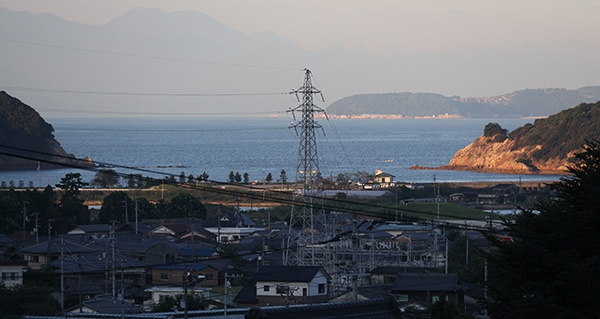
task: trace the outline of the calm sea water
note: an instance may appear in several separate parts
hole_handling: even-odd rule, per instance
[[[277,180],[282,169],[286,170],[289,181],[295,179],[299,139],[288,118],[179,118],[149,119],[53,119],[48,121],[55,127],[55,137],[67,151],[79,157],[87,156],[98,162],[145,169],[158,172],[154,174],[119,168],[115,170],[125,173],[138,173],[160,178],[167,174],[177,175],[181,173],[198,175],[205,171],[209,174],[209,180],[227,181],[230,171],[249,174],[250,180],[263,180],[269,172]],[[495,174],[455,171],[421,171],[408,169],[415,164],[426,166],[440,166],[448,163],[456,151],[464,147],[482,134],[484,126],[491,121],[499,123],[502,127],[511,130],[532,121],[523,119],[417,119],[371,120],[318,120],[323,128],[316,133],[320,166],[323,176],[336,176],[340,173],[362,171],[373,173],[378,169],[396,176],[395,180],[405,182],[432,182],[434,173],[438,182],[479,181],[517,181],[557,179],[561,176]],[[77,171],[72,169],[57,170],[0,172],[0,180],[48,185],[54,185],[67,173]],[[91,181],[95,172],[80,171],[85,181]]]

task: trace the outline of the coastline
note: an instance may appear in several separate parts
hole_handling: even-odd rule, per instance
[[[536,175],[570,175],[569,171],[563,170],[542,170],[533,172],[528,170],[511,170],[489,169],[477,167],[463,166],[448,165],[444,165],[436,167],[431,167],[423,166],[415,164],[409,168],[412,170],[442,170],[459,171],[478,172],[482,173],[505,174],[513,174]]]

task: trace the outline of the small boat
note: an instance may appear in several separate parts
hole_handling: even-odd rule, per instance
[[[384,162],[386,163],[390,163],[395,161],[392,159],[385,159]]]

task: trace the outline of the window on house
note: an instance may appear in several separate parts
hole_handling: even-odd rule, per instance
[[[2,279],[4,282],[7,278],[8,273],[2,272]]]
[[[321,294],[322,294],[326,292],[325,288],[325,284],[319,284],[318,287],[318,293]]]
[[[166,273],[160,273],[160,279],[163,280],[168,280],[169,278],[168,274]]]
[[[266,292],[270,291],[270,286],[268,285],[264,285],[263,290]]]
[[[302,290],[302,294],[303,296],[307,296],[307,288],[303,288]]]
[[[10,279],[12,280],[16,280],[18,276],[19,275],[15,272],[11,272],[10,275]]]
[[[212,280],[214,279],[214,275],[212,274],[206,274],[205,276],[205,280]]]

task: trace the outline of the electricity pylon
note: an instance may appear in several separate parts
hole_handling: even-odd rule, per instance
[[[325,217],[323,210],[319,208],[320,202],[317,198],[318,192],[317,180],[320,175],[316,137],[316,129],[323,128],[313,119],[316,113],[324,113],[324,110],[316,106],[313,102],[313,96],[322,92],[312,85],[312,76],[310,70],[306,69],[304,83],[299,89],[293,91],[300,103],[297,107],[288,110],[294,116],[294,121],[291,127],[295,129],[300,138],[298,153],[296,176],[296,188],[294,194],[296,198],[291,214],[290,227],[286,257],[284,262],[288,265],[327,265],[327,261],[323,250],[318,248],[317,243],[328,239],[327,235]],[[301,118],[299,122],[296,121],[296,112],[301,112]]]

